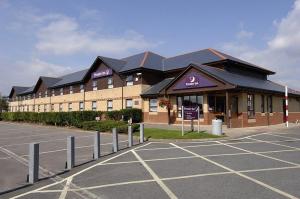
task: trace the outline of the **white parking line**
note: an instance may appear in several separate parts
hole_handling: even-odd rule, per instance
[[[162,181],[169,181],[176,180],[193,178],[209,176],[214,176],[232,174],[236,174],[236,172],[243,173],[259,172],[266,171],[288,170],[291,169],[300,169],[300,166],[290,166],[292,167],[287,167],[269,168],[261,169],[245,170],[231,171],[217,172],[200,174],[181,176],[173,177],[161,178]],[[125,185],[134,184],[146,183],[151,182],[155,182],[155,180],[153,179],[148,179],[150,180],[146,180],[128,181],[119,183],[115,183],[100,185],[85,187],[69,189],[69,191],[76,192],[84,190],[88,190],[99,189],[108,187],[112,187]],[[60,192],[63,190],[57,190],[51,189],[52,190],[47,190],[43,189],[45,190],[36,191],[36,192],[43,193],[53,193]],[[200,157],[196,157],[194,158],[198,158]]]
[[[183,150],[200,158],[205,160],[222,168],[228,171],[233,172],[241,177],[249,180],[253,182],[271,190],[288,198],[294,199],[298,199],[298,198],[288,193],[271,186],[253,178],[246,175],[240,172],[234,170],[216,162],[206,158],[193,152],[178,146],[175,144],[171,143],[173,146],[177,146],[179,148]]]
[[[259,153],[250,151],[239,147],[233,146],[226,144],[223,143],[224,145],[229,147],[233,148],[247,152],[251,154],[253,154],[264,157],[270,159],[276,160],[277,161],[282,162],[296,166],[298,166],[300,165],[292,162],[291,162],[283,160],[269,156]]]
[[[297,141],[295,140],[300,140],[300,138],[296,138],[292,137],[279,135],[270,133],[265,133],[268,135],[275,136],[276,137],[280,137],[288,139],[291,139]]]
[[[150,174],[156,182],[166,193],[171,199],[177,199],[177,197],[165,184],[158,176],[148,165],[133,149],[132,152],[139,161]]]

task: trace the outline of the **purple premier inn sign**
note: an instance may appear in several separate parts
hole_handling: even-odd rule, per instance
[[[198,73],[194,72],[189,72],[191,73],[187,73],[178,83],[177,82],[173,89],[176,90],[193,88],[197,88],[212,87],[217,86],[216,84]]]
[[[198,119],[198,106],[194,106],[196,107],[183,107],[183,110],[184,120],[191,120]]]
[[[94,79],[98,78],[112,75],[112,69],[108,68],[106,69],[104,69],[98,70],[92,73],[92,79]]]

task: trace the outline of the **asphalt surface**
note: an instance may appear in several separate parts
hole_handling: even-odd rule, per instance
[[[147,199],[160,198],[212,199],[229,198],[227,199],[256,198],[265,199],[300,198],[300,127],[277,132],[267,132],[262,134],[231,140],[162,143],[158,142],[148,142],[103,158],[98,161],[76,169],[66,174],[61,175],[59,179],[50,179],[40,182],[33,186],[19,190],[3,196],[3,198],[65,198],[70,199],[76,198],[131,199],[140,198]]]
[[[28,167],[28,163],[29,143],[40,143],[40,178],[45,178],[66,171],[65,167],[67,158],[67,153],[66,149],[68,136],[75,136],[75,165],[81,165],[93,160],[93,152],[94,136],[93,132],[83,131],[75,129],[60,128],[34,125],[25,124],[9,123],[0,122],[0,177],[0,192],[4,192],[28,185],[27,181]],[[107,155],[112,153],[112,138],[111,134],[101,133],[101,155]],[[119,135],[120,149],[127,148],[127,136]]]

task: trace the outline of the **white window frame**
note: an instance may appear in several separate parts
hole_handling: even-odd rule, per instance
[[[51,104],[51,110],[53,113],[54,109],[54,104]]]
[[[80,111],[84,111],[84,102],[82,101],[80,102],[79,103],[79,109]]]
[[[93,80],[92,84],[93,90],[94,91],[98,90],[98,81],[97,80]]]
[[[55,91],[56,90],[52,89],[52,96],[55,96]]]
[[[72,103],[68,103],[68,112],[72,112]]]
[[[92,111],[97,111],[97,101],[92,101]]]
[[[69,94],[73,94],[73,86],[70,86],[69,89]]]
[[[113,100],[107,100],[107,111],[112,111],[113,109]]]
[[[113,82],[113,77],[108,77],[107,82],[109,90],[110,89],[114,87]]]
[[[41,98],[42,94],[43,93],[39,92],[39,98]]]
[[[60,88],[60,95],[63,95],[64,91],[64,88]]]
[[[80,91],[82,94],[85,90],[84,89],[84,84],[80,84]]]
[[[125,106],[126,104],[126,109],[133,108],[133,100],[131,99],[126,99],[126,103]],[[131,106],[128,106],[128,102],[131,101]]]
[[[48,91],[46,89],[45,93],[45,97],[48,97]]]
[[[59,112],[62,112],[63,110],[63,103],[60,103],[59,106]]]
[[[126,78],[126,86],[132,86],[134,83],[133,79],[134,81],[133,76],[134,75],[128,75]],[[130,81],[130,79],[131,79],[131,80]]]
[[[149,101],[149,112],[157,112],[158,110],[158,102],[157,98],[150,98]],[[150,101],[154,100],[153,101],[155,100],[155,103]]]

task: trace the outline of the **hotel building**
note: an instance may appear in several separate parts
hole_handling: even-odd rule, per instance
[[[49,77],[41,76],[33,86],[27,87],[13,86],[9,95],[9,111],[14,112],[49,112],[94,110],[105,111],[118,110],[128,108],[137,108],[142,109],[144,123],[160,123],[171,124],[182,123],[182,106],[200,106],[200,124],[210,125],[213,118],[219,118],[229,127],[243,127],[269,125],[277,124],[285,122],[285,108],[284,86],[268,80],[268,76],[276,74],[275,72],[244,61],[213,49],[205,49],[168,58],[151,52],[145,52],[121,59],[98,56],[89,68],[59,77]],[[300,120],[300,92],[289,89],[289,122]],[[160,106],[164,101],[167,106]]]

